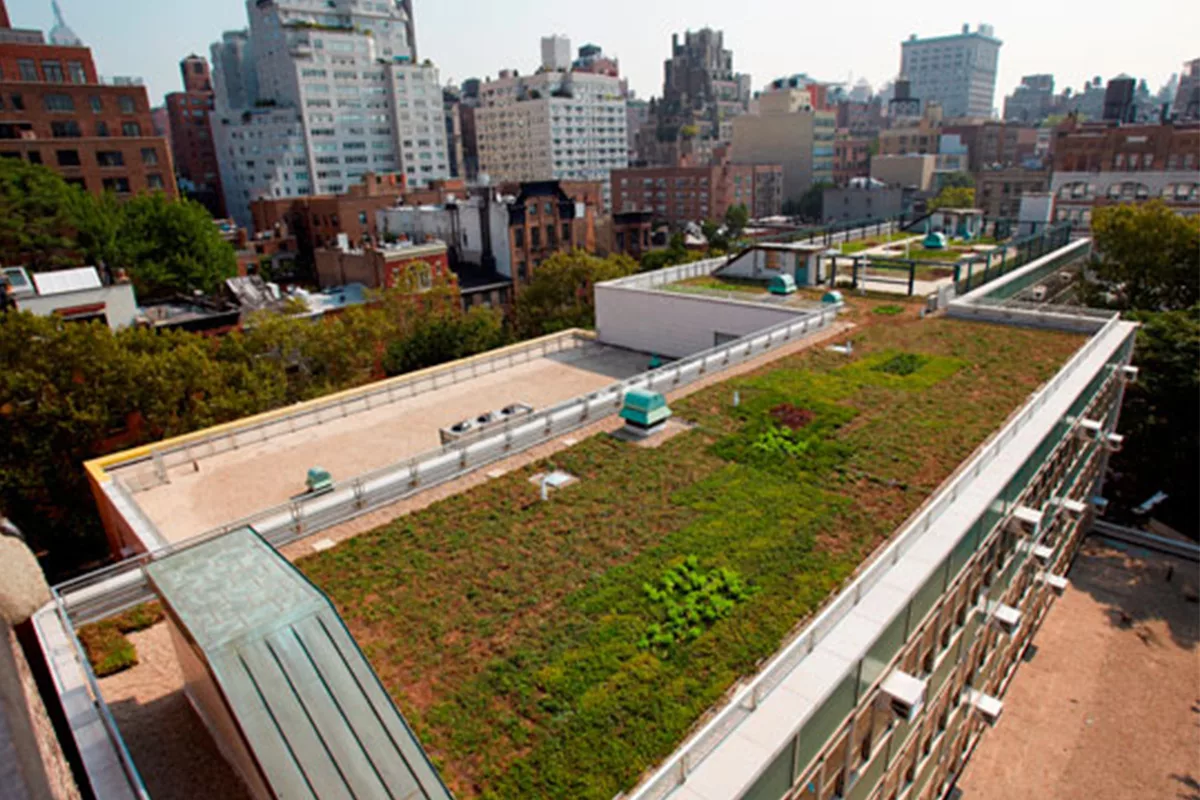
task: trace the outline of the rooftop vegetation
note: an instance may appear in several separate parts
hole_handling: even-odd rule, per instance
[[[603,435],[303,560],[298,564],[335,602],[366,653],[459,798],[611,798],[672,751],[709,706],[778,647],[1010,412],[1059,367],[1082,340],[1069,335],[874,312],[885,301],[853,298],[849,316],[858,323],[853,358],[816,348],[706,389],[672,405],[677,415],[697,425],[656,448],[640,448]],[[529,475],[554,466],[581,478],[542,503]]]

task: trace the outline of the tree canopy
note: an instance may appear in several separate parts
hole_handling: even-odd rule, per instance
[[[580,250],[570,252],[556,253],[535,269],[530,283],[519,292],[515,307],[515,323],[518,334],[523,338],[539,336],[575,327],[590,328],[595,325],[594,285],[600,282],[626,276],[638,271],[638,263],[627,256],[617,255],[602,259]]]
[[[1145,203],[1095,208],[1092,224],[1094,243],[1099,256],[1095,274],[1116,294],[1120,308],[1138,310],[1175,310],[1188,309],[1200,302],[1200,218],[1180,215],[1158,200]]]
[[[142,299],[196,291],[211,293],[218,290],[223,280],[236,274],[237,262],[233,246],[222,239],[206,208],[190,200],[170,201],[161,192],[120,201],[112,193],[97,197],[69,184],[51,170],[16,159],[0,159],[0,264],[25,266],[35,272],[84,264],[126,270]]]
[[[971,186],[947,186],[942,188],[938,195],[928,202],[927,209],[933,211],[944,208],[975,208],[975,189]]]
[[[959,171],[947,174],[941,178],[941,186],[943,189],[948,188],[973,188],[975,184],[973,176],[968,172]]]
[[[750,219],[750,215],[747,207],[743,204],[736,204],[728,207],[725,216],[725,225],[729,239],[736,239],[745,231]]]
[[[834,185],[828,181],[818,181],[810,186],[797,203],[793,207],[797,215],[804,220],[812,222],[822,222],[824,213],[823,204],[824,190]]]

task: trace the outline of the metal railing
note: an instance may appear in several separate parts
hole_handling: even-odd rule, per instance
[[[267,412],[259,421],[227,427],[208,436],[200,436],[160,448],[151,447],[148,455],[109,468],[109,473],[119,478],[132,494],[167,483],[168,470],[239,448],[374,409],[483,375],[560,353],[576,353],[581,357],[587,355],[583,351],[601,347],[591,339],[582,337],[573,331],[513,347],[493,355],[483,354],[464,363],[424,371],[411,377],[401,376],[344,393],[325,402],[317,401],[294,411]]]
[[[395,464],[335,484],[331,491],[306,499],[295,499],[230,522],[190,538],[139,555],[56,586],[74,623],[82,624],[104,618],[153,597],[141,570],[147,562],[250,525],[276,548],[463,475],[617,413],[627,391],[637,388],[667,393],[826,328],[836,320],[841,306],[835,303],[821,309],[797,313],[797,317],[729,343],[714,347],[528,416],[508,420],[494,432],[465,443],[451,443]],[[139,523],[154,526],[143,516]]]
[[[892,542],[806,626],[803,632],[784,647],[703,726],[646,781],[626,796],[630,800],[661,800],[684,783],[688,774],[724,740],[726,736],[752,714],[762,701],[825,637],[944,514],[1003,452],[1068,380],[1072,379],[1119,322],[1119,316],[1113,314],[1102,328],[1081,347],[1061,370],[1032,397],[1025,405],[897,534]]]

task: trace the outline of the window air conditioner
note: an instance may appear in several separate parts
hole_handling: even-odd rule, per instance
[[[1081,438],[1085,441],[1094,442],[1099,440],[1102,434],[1102,426],[1100,421],[1085,418],[1080,421],[1078,430]]]
[[[1082,502],[1067,498],[1060,501],[1060,505],[1063,510],[1074,515],[1081,515],[1086,510],[1086,506]]]
[[[1019,506],[1013,511],[1012,522],[1015,530],[1029,536],[1035,536],[1040,528],[1043,518],[1043,512],[1024,506]]]
[[[1021,617],[1021,612],[1013,607],[997,602],[990,602],[986,608],[986,612],[1000,631],[1008,635],[1014,634],[1020,625]]]
[[[1139,374],[1139,368],[1137,367],[1127,365],[1120,368],[1121,374],[1128,384],[1137,382]]]
[[[1056,595],[1062,595],[1069,583],[1066,577],[1047,571],[1038,574],[1038,580],[1048,586]]]
[[[999,699],[972,688],[967,688],[966,693],[967,702],[978,711],[989,725],[994,725],[1002,712],[1003,704]]]
[[[899,670],[893,670],[880,686],[881,693],[887,698],[894,713],[902,719],[912,722],[923,707],[925,699],[926,687],[926,681]]]

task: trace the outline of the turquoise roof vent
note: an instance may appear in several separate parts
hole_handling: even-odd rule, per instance
[[[771,294],[780,295],[789,295],[795,293],[797,289],[795,280],[793,276],[789,274],[781,274],[773,277],[769,283],[768,290]]]
[[[660,429],[672,415],[665,398],[662,394],[642,389],[631,389],[625,395],[624,404],[619,416],[627,422],[626,430],[644,435],[648,435]]]

